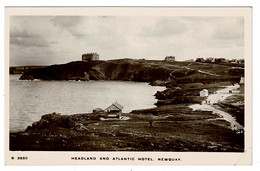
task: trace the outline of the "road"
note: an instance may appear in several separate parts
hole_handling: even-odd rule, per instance
[[[192,108],[194,110],[211,111],[215,114],[217,114],[221,116],[220,120],[221,119],[223,119],[229,122],[230,124],[230,128],[233,130],[243,129],[243,126],[238,123],[235,118],[228,113],[220,110],[216,108],[216,106],[212,104],[225,100],[228,97],[232,95],[232,93],[237,93],[236,92],[236,89],[239,88],[239,85],[237,84],[233,86],[228,86],[225,88],[217,91],[216,94],[210,94],[207,99],[207,101],[208,103],[205,102],[202,104],[195,104],[188,107]],[[229,93],[230,89],[233,92],[231,93]],[[210,105],[209,103],[210,102]]]

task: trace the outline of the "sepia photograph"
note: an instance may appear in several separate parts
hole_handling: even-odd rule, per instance
[[[249,67],[251,63],[251,7],[231,8],[134,8],[114,7],[62,8],[23,8],[7,7],[6,12],[6,44],[8,48],[6,63],[6,81],[8,95],[6,105],[6,161],[11,165],[36,160],[35,156],[46,159],[45,163],[55,163],[51,158],[55,155],[62,157],[67,154],[67,158],[57,163],[87,164],[106,161],[104,163],[162,164],[173,165],[193,163],[190,159],[196,156],[211,156],[224,159],[218,161],[223,164],[240,164],[240,157],[247,156],[241,163],[251,164],[251,106],[248,100],[251,96],[251,71]],[[210,161],[199,161],[203,163],[216,164],[216,160]]]

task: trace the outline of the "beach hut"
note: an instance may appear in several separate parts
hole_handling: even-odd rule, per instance
[[[114,103],[105,109],[105,110],[107,113],[107,117],[110,118],[121,118],[123,106],[122,106],[116,102]]]
[[[200,91],[200,96],[203,97],[207,97],[208,95],[208,90],[206,89],[204,89]]]

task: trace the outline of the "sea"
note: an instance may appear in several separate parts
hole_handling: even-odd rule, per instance
[[[154,103],[157,101],[154,95],[157,91],[161,91],[165,90],[165,87],[157,86],[151,86],[146,83],[126,81],[54,81],[36,80],[32,81],[24,80],[19,80],[21,75],[10,75],[9,96],[9,117],[10,132],[23,131],[34,122],[40,120],[42,115],[52,113],[54,112],[67,115],[83,113],[91,113],[96,108],[105,109],[113,103],[116,102],[123,106],[123,113],[131,112],[133,110],[150,108],[155,107]]]

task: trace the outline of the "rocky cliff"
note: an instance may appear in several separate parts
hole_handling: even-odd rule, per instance
[[[157,80],[163,80],[161,81],[171,80],[171,74],[173,67],[171,66],[166,67],[152,62],[147,63],[143,61],[135,60],[114,60],[112,61],[108,61],[88,62],[80,61],[72,62],[65,64],[58,65],[54,65],[39,69],[27,72],[22,75],[20,79],[23,80],[32,80],[36,79],[49,80],[80,80],[84,81],[93,80],[125,80],[132,81],[149,82]]]
[[[232,66],[228,66],[213,64],[204,64],[193,62],[171,62],[148,60],[120,59],[119,60],[83,62],[85,61],[76,61],[65,64],[53,65],[28,71],[24,73],[20,78],[22,80],[32,80],[36,79],[49,80],[79,80],[83,81],[94,80],[117,80],[128,81],[149,82],[153,85],[165,85],[169,87],[172,87],[178,84],[200,83],[207,84],[230,80],[235,78],[236,79],[240,78],[244,68],[235,68]]]

